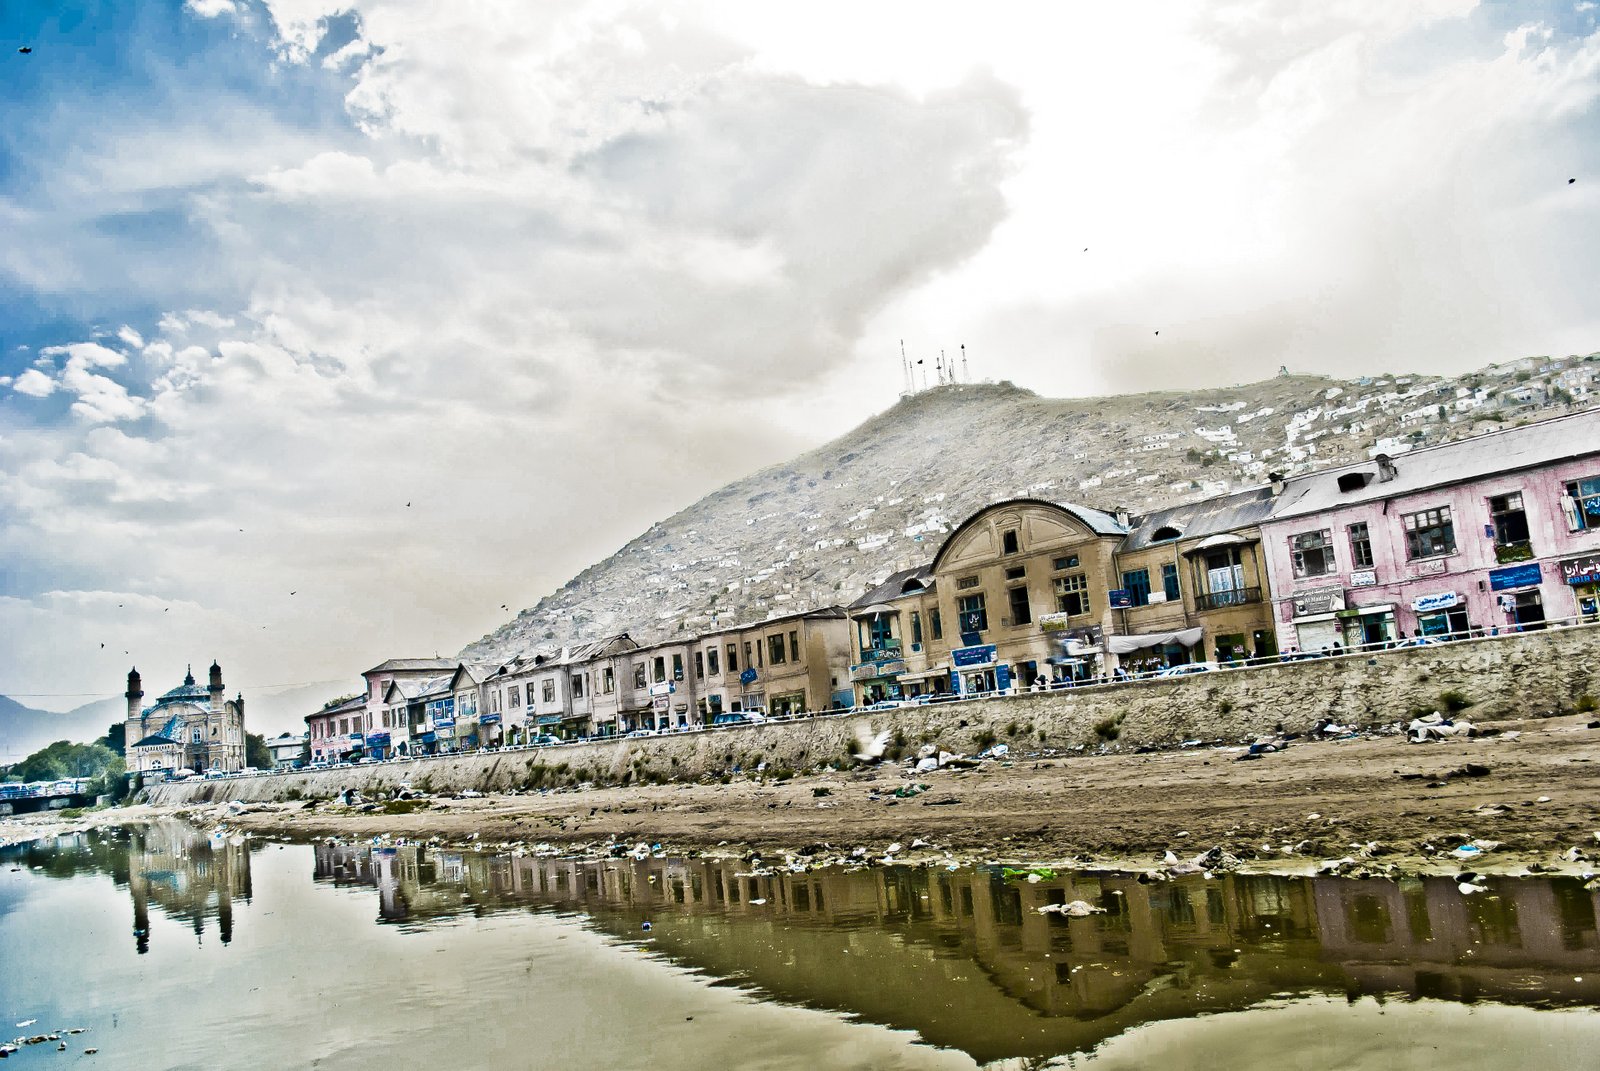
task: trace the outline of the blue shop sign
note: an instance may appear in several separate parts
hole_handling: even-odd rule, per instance
[[[757,678],[757,672],[752,668],[747,668],[740,674],[740,682],[747,685],[755,682]]]
[[[967,667],[987,664],[995,661],[997,656],[996,644],[987,644],[960,648],[952,650],[952,661],[955,667]]]
[[[366,734],[366,742],[369,747],[380,747],[385,748],[389,746],[390,742],[390,733],[386,732],[370,732]]]
[[[539,715],[537,719],[537,724],[541,726],[559,725],[563,719],[561,714],[551,714],[547,715]]]
[[[1109,606],[1114,609],[1122,609],[1131,608],[1132,604],[1130,591],[1126,589],[1113,589],[1108,592]]]
[[[497,713],[481,714],[478,719],[480,725],[484,725],[497,724],[501,722],[501,714]]]
[[[437,734],[434,732],[426,732],[419,735],[419,742],[426,744],[437,743]]]
[[[449,728],[453,727],[455,723],[454,717],[438,716],[433,717],[433,723],[436,729]]]
[[[1511,589],[1538,585],[1542,578],[1541,564],[1537,562],[1530,562],[1492,570],[1489,573],[1491,589],[1496,592]]]

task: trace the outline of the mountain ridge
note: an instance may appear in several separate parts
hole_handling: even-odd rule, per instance
[[[925,563],[952,527],[986,503],[1013,497],[1036,497],[1138,513],[1266,482],[1269,472],[1295,473],[1365,458],[1378,449],[1398,453],[1569,407],[1600,371],[1600,356],[1526,359],[1455,376],[1392,375],[1344,381],[1320,375],[1286,375],[1232,387],[1081,398],[1047,398],[1008,382],[948,384],[907,395],[847,432],[797,457],[734,480],[664,519],[462,651],[461,657],[490,662],[625,631],[643,643],[851,600],[895,569]]]

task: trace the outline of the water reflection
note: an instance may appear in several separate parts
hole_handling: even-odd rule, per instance
[[[272,932],[240,938],[277,962],[298,941],[356,972],[385,934],[415,948],[413,934],[462,934],[452,923],[532,912],[558,913],[708,977],[786,1003],[911,1032],[930,1045],[964,1052],[979,1063],[1093,1051],[1110,1039],[1155,1024],[1315,995],[1556,1008],[1600,1005],[1599,896],[1572,879],[1491,879],[1486,893],[1464,897],[1451,879],[1364,880],[1224,876],[1148,884],[1120,874],[1061,874],[1034,882],[998,870],[884,869],[753,874],[748,863],[671,859],[584,861],[325,842],[254,859],[265,910],[240,915]],[[56,877],[105,872],[131,900],[135,948],[147,952],[152,913],[181,922],[200,941],[214,931],[226,945],[234,938],[235,906],[253,896],[251,846],[164,824],[120,835],[74,837],[0,852],[0,858]],[[525,997],[543,1000],[578,981],[552,965],[552,977],[528,981]],[[1104,910],[1081,919],[1040,913],[1038,908],[1079,899]],[[368,897],[380,928],[348,926]],[[388,973],[415,954],[396,946]],[[316,897],[302,877],[308,851]]]
[[[232,942],[235,901],[248,902],[252,896],[250,854],[243,840],[209,837],[184,824],[160,823],[123,831],[62,836],[5,849],[0,855],[5,862],[60,877],[95,871],[107,873],[131,894],[133,922],[132,931],[136,950],[142,955],[149,951],[151,905],[168,917],[186,923],[201,944],[212,921],[224,946]]]
[[[977,1060],[1089,1050],[1107,1038],[1147,1022],[1246,1008],[1275,996],[1312,992],[1559,1006],[1600,1004],[1600,946],[1596,932],[1597,895],[1571,879],[1491,879],[1486,893],[1464,897],[1451,878],[1376,880],[1229,876],[1147,884],[1127,875],[1060,875],[1033,883],[989,869],[956,871],[907,868],[752,875],[747,864],[673,859],[581,861],[327,843],[315,847],[316,880],[374,889],[379,921],[422,928],[442,920],[532,908],[580,912],[614,936],[646,942],[678,963],[794,1004],[849,1013],[967,1051]],[[1040,906],[1084,900],[1105,910],[1082,919],[1038,912]]]

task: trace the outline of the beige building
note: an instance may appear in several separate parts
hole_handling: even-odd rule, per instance
[[[1163,666],[1195,661],[1230,661],[1276,654],[1274,624],[1259,526],[1277,502],[1271,487],[1261,487],[1158,511],[1141,518],[1128,533],[1117,554],[1118,588],[1126,594],[1127,606],[1117,611],[1117,635],[1112,645],[1124,666]]]
[[[178,768],[200,773],[213,770],[234,772],[243,769],[245,752],[244,703],[241,695],[226,701],[220,666],[214,662],[210,668],[208,686],[199,686],[190,671],[182,684],[167,691],[150,708],[140,708],[143,695],[140,673],[134,668],[127,677],[125,734],[127,766],[131,772],[169,774]]]
[[[853,646],[850,673],[856,706],[950,692],[949,663],[950,644],[946,640],[936,584],[929,565],[893,572],[884,582],[872,588],[848,607]]]
[[[695,697],[700,720],[708,723],[720,713],[756,711],[776,716],[823,711],[852,704],[849,676],[851,660],[849,628],[845,610],[836,606],[792,614],[701,635],[688,652],[696,674],[703,671],[704,690]]]
[[[965,694],[1030,686],[1037,677],[1050,678],[1050,661],[1068,648],[1082,672],[1101,672],[1105,638],[1117,625],[1108,594],[1117,584],[1116,551],[1128,528],[1125,520],[1084,506],[1033,499],[1015,499],[995,503],[975,513],[954,530],[937,552],[931,566],[950,662],[952,690]]]

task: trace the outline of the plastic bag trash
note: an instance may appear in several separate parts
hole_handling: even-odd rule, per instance
[[[893,842],[886,850],[886,854],[894,854],[903,850],[902,845],[898,842]]]
[[[753,906],[758,906],[765,905],[768,901],[764,898],[757,898],[749,900],[749,904]]]
[[[1104,913],[1106,909],[1091,905],[1081,899],[1060,904],[1050,904],[1042,906],[1036,909],[1039,914],[1058,914],[1070,917],[1086,917],[1091,914],[1098,913]]]
[[[933,757],[921,758],[916,765],[915,770],[920,773],[936,771],[939,767],[939,763],[937,759]]]
[[[1482,849],[1474,844],[1466,844],[1453,849],[1450,854],[1458,859],[1465,860],[1479,857],[1482,853]]]
[[[1466,882],[1462,882],[1457,884],[1459,892],[1464,895],[1486,892],[1486,888],[1482,886]]]

